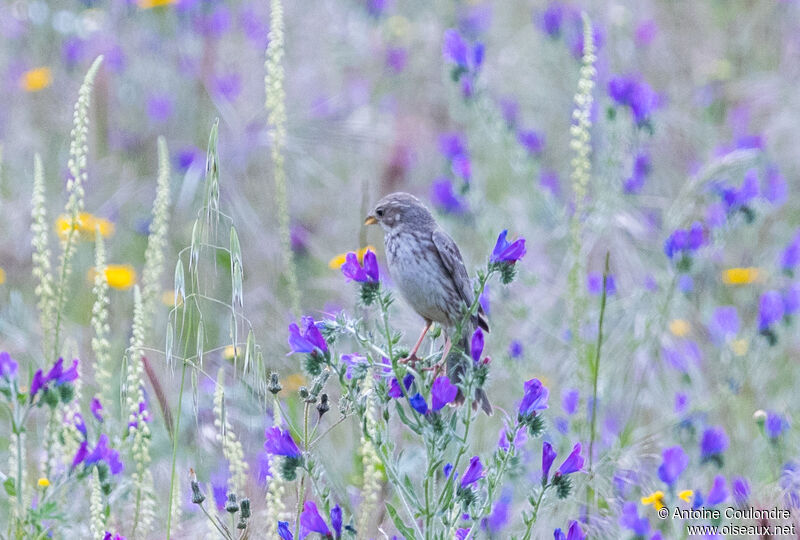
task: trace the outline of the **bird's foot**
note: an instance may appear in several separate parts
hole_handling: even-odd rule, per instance
[[[439,374],[443,371],[443,367],[441,363],[438,362],[434,364],[434,365],[422,368],[421,371],[433,371],[433,375],[434,379],[438,377]]]
[[[413,353],[407,357],[399,359],[398,363],[405,364],[410,364],[414,368],[415,364],[421,360],[415,353]]]

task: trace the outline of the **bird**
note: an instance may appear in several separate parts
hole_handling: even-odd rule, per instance
[[[468,335],[478,327],[489,333],[489,323],[481,305],[463,328],[461,336],[453,336],[467,311],[474,301],[474,291],[460,251],[455,241],[442,229],[426,206],[416,196],[403,192],[394,192],[380,199],[366,217],[364,225],[380,225],[384,232],[384,243],[389,272],[402,296],[414,311],[424,319],[425,325],[418,340],[404,361],[413,363],[419,360],[416,354],[425,336],[434,322],[440,325],[446,335],[441,361],[445,363],[448,376],[457,383],[463,374],[465,359],[460,351],[451,352],[454,338],[462,351],[468,352]],[[480,388],[475,391],[474,409],[479,405],[488,415],[492,415],[492,407],[484,390]],[[465,399],[460,389],[454,403],[461,404]]]

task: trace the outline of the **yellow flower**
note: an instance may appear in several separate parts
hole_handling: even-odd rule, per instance
[[[122,290],[129,289],[135,284],[137,275],[133,265],[127,265],[111,264],[106,266],[105,276],[110,287],[115,289]],[[93,266],[88,273],[88,279],[93,282],[96,274],[96,270]]]
[[[346,257],[347,253],[343,253],[335,256],[330,260],[328,264],[330,269],[339,269],[346,261]],[[375,251],[375,247],[369,245],[357,251],[356,252],[359,263],[363,263],[363,258],[367,250]]]
[[[241,357],[241,351],[235,349],[233,345],[227,345],[223,350],[223,358],[227,360],[233,360],[235,355]]]
[[[680,492],[679,491],[678,496],[679,498],[688,503],[692,503],[693,493],[694,495],[693,490],[684,490]]]
[[[137,3],[138,7],[142,9],[148,9],[167,6],[175,3],[176,0],[138,0]]]
[[[0,268],[0,284],[1,284],[5,283],[6,279],[6,273],[4,269],[2,268]]]
[[[672,334],[678,337],[684,337],[689,334],[690,329],[690,325],[686,320],[682,319],[673,319],[669,324],[669,329]]]
[[[750,284],[758,280],[760,273],[759,268],[753,267],[738,267],[726,269],[722,273],[722,281],[727,285],[743,285]]]
[[[300,373],[296,373],[287,376],[284,381],[285,382],[284,387],[287,391],[296,391],[302,386],[306,385],[307,383],[306,377]]]
[[[749,342],[745,339],[736,339],[738,340],[733,340],[730,344],[731,349],[736,356],[744,356],[747,352],[749,348]]]
[[[166,290],[162,294],[161,301],[164,305],[168,307],[181,306],[183,303],[183,299],[179,291],[177,297],[177,304],[175,298],[175,291]]]
[[[41,67],[29,70],[23,73],[20,79],[19,83],[22,89],[27,92],[38,92],[50,86],[52,81],[52,73],[49,67]]]
[[[94,240],[95,236],[95,230],[99,228],[101,236],[106,238],[114,234],[115,227],[113,223],[106,219],[95,216],[87,212],[80,212],[74,225],[74,229],[78,232],[83,239]],[[61,241],[65,241],[69,234],[71,219],[66,215],[60,215],[56,222],[56,231]]]
[[[657,511],[664,507],[663,498],[664,500],[664,492],[660,491],[656,491],[648,496],[640,498],[643,505],[653,505]]]
[[[50,486],[50,482],[46,477],[42,477],[38,479],[37,485],[42,488],[46,488],[46,487]]]

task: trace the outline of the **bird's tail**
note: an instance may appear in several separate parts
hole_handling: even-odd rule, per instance
[[[458,347],[454,347],[450,352],[446,361],[447,375],[454,384],[461,382],[468,360],[464,356],[464,352],[468,352],[469,342],[466,333],[461,339]],[[478,406],[490,417],[493,413],[493,409],[486,393],[483,388],[477,388],[474,392],[474,399],[472,403],[473,410],[477,410]],[[460,387],[453,404],[460,406],[465,402],[465,397],[462,392]]]

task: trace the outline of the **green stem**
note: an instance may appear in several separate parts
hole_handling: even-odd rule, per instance
[[[599,363],[601,356],[601,349],[603,341],[603,326],[607,295],[607,284],[609,272],[609,263],[610,253],[606,252],[605,263],[603,277],[602,292],[596,345],[595,350],[595,356],[592,366],[592,399],[590,437],[589,452],[589,464],[588,471],[591,479],[593,472],[593,452],[596,435],[597,402],[599,371]],[[587,509],[591,508],[590,503],[594,498],[589,484],[587,484]]]
[[[168,505],[167,528],[166,534],[168,540],[170,539],[173,497],[175,482],[175,473],[177,450],[182,409],[182,397],[184,389],[186,366],[186,362],[183,362],[177,410],[176,415],[175,429],[173,437],[173,442],[171,466],[171,471],[170,488],[168,500]]]
[[[545,492],[549,486],[545,485],[542,489],[536,502],[534,506],[533,514],[527,524],[526,530],[522,540],[529,540],[531,536],[532,528],[536,521],[538,517],[538,512]]]
[[[14,432],[16,436],[17,466],[17,479],[16,483],[17,499],[17,519],[21,521],[22,517],[23,501],[22,473],[23,469],[22,463],[23,459],[22,452],[21,427],[14,422]]]
[[[299,487],[297,508],[296,512],[295,537],[299,537],[300,515],[302,511],[304,502],[305,469],[302,469],[301,478]],[[304,408],[303,446],[303,447],[306,452],[308,448],[308,424],[310,403],[306,402]]]

